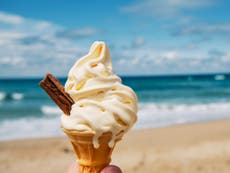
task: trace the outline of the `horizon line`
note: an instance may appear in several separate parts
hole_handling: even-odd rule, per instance
[[[230,72],[214,72],[212,73],[192,73],[176,74],[146,74],[140,75],[142,74],[138,75],[118,75],[119,77],[124,78],[131,77],[129,78],[136,77],[169,77],[182,76],[180,77],[187,76],[204,76],[221,75],[230,75]],[[6,80],[23,79],[43,79],[45,75],[43,76],[26,76],[10,77],[12,76],[8,77],[0,77],[0,80]],[[58,78],[62,79],[67,78],[67,76],[55,76]]]

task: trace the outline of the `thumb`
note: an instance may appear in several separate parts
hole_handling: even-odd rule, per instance
[[[103,173],[122,173],[121,169],[118,167],[114,165],[110,165],[106,167],[100,172]]]

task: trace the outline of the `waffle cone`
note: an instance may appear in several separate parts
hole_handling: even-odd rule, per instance
[[[100,171],[110,163],[111,159],[111,155],[114,148],[117,142],[121,139],[122,135],[122,134],[117,135],[115,139],[115,144],[111,149],[108,145],[108,144],[111,139],[112,134],[108,132],[103,134],[99,137],[99,144],[100,144],[99,148],[94,148],[93,142],[93,138],[94,134],[89,132],[81,132],[74,130],[69,130],[62,128],[62,129],[67,135],[72,144],[73,147],[78,159],[79,165],[79,173],[100,173]]]

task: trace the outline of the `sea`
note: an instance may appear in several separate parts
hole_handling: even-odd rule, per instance
[[[138,105],[139,109],[138,114],[138,120],[133,129],[153,128],[181,124],[200,122],[205,122],[215,120],[219,120],[230,119],[230,74],[209,74],[207,75],[186,75],[164,76],[138,76],[122,77],[123,83],[133,88],[137,94],[139,100]],[[30,138],[42,137],[61,136],[64,134],[60,129],[60,118],[61,112],[42,89],[40,88],[38,84],[41,79],[37,78],[33,79],[0,79],[0,141],[6,140]],[[59,78],[63,85],[66,79],[64,78]]]

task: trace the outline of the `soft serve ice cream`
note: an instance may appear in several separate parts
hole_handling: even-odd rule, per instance
[[[131,128],[136,121],[137,117],[136,115],[137,111],[137,97],[132,89],[122,84],[120,78],[114,74],[112,67],[110,55],[107,45],[103,42],[97,42],[99,41],[93,43],[88,54],[78,60],[70,70],[68,76],[65,86],[65,90],[75,102],[72,106],[70,116],[63,114],[61,118],[62,127],[69,130],[86,131],[94,134],[93,143],[95,148],[99,147],[98,139],[103,133],[110,132],[112,133],[112,137],[109,143],[109,147],[113,147],[115,136],[120,133],[124,133]]]

